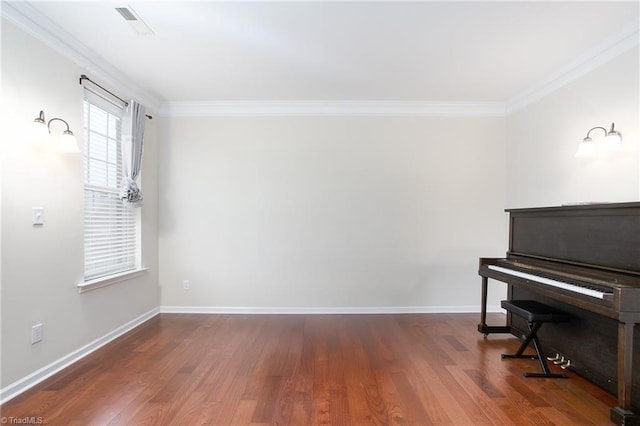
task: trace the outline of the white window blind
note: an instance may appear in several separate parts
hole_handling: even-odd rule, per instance
[[[120,185],[122,181],[121,134],[121,119],[124,110],[90,91],[85,90],[84,117],[85,142],[84,147],[84,247],[85,281],[136,269],[138,248],[138,210],[126,207],[118,197]]]

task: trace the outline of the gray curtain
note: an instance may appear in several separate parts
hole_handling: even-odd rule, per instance
[[[141,206],[143,197],[136,181],[141,171],[143,154],[143,145],[145,121],[145,107],[137,102],[132,100],[126,108],[122,123],[122,142],[123,180],[120,195],[120,197],[124,204],[133,207],[137,207]]]

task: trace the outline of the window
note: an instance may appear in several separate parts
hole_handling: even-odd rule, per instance
[[[85,282],[108,276],[133,270],[138,267],[139,225],[139,210],[126,207],[119,198],[119,187],[122,181],[121,134],[121,121],[124,109],[85,89],[84,114],[84,250]]]

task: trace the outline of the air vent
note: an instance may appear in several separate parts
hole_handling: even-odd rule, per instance
[[[125,20],[130,21],[136,21],[138,20],[134,14],[127,8],[122,8],[118,7],[120,8],[115,8],[116,10]]]
[[[131,7],[132,6],[126,7],[116,7],[115,10],[128,22],[135,32],[139,35],[153,35],[154,33]]]

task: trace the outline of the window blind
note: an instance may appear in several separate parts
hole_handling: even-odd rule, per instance
[[[135,269],[137,265],[138,241],[138,217],[137,210],[126,207],[119,198],[119,186],[122,181],[121,134],[121,120],[124,109],[85,89],[84,116],[85,144],[84,149],[84,251],[85,281]]]

